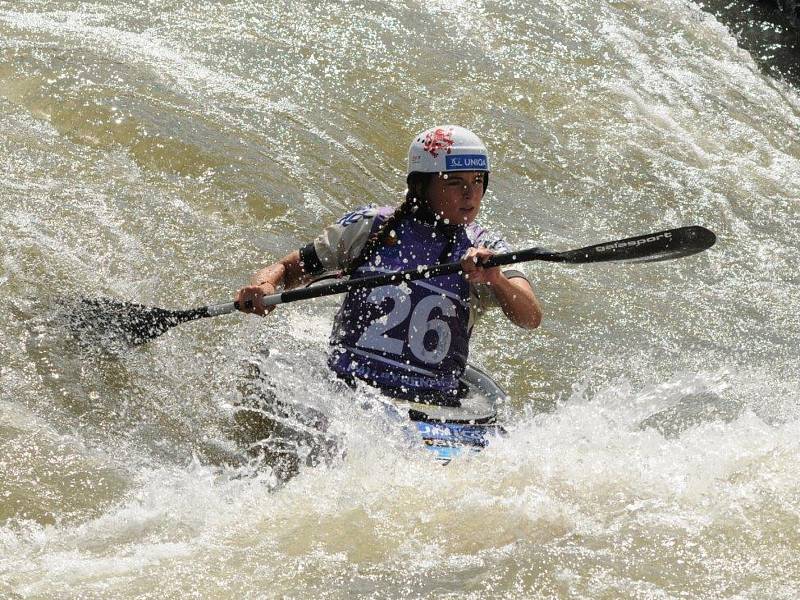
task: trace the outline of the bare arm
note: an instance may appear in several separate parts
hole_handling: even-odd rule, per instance
[[[300,252],[296,250],[273,264],[262,268],[255,272],[252,276],[250,282],[251,286],[257,286],[266,282],[271,284],[273,287],[277,287],[282,283],[285,289],[291,289],[303,283],[307,279],[300,263]]]
[[[487,268],[480,266],[480,262],[494,254],[486,248],[473,248],[468,251],[467,255],[462,261],[462,268],[471,283],[485,283],[492,286],[493,291],[504,313],[514,324],[527,329],[534,329],[540,325],[542,318],[542,310],[541,305],[529,283],[523,277],[506,278],[499,267]]]
[[[265,295],[274,294],[281,283],[286,290],[291,289],[300,285],[309,279],[308,275],[304,272],[301,264],[299,251],[295,251],[272,264],[264,267],[255,272],[250,279],[250,285],[242,287],[237,293],[234,299],[240,303],[240,308],[242,312],[258,314],[262,316],[274,310],[274,306],[264,307],[261,303],[261,297]],[[252,308],[245,308],[248,301],[252,303]]]

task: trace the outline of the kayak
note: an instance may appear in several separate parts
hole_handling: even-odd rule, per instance
[[[296,401],[285,401],[275,392],[268,376],[264,374],[258,360],[248,364],[248,376],[239,388],[242,398],[234,411],[235,441],[245,449],[235,462],[249,462],[254,459],[270,466],[278,479],[284,482],[297,473],[302,465],[315,466],[321,463],[330,465],[344,454],[341,437],[329,432],[329,417],[316,408]],[[419,441],[423,452],[430,451],[435,459],[444,464],[461,455],[480,451],[506,432],[497,422],[497,406],[508,397],[504,390],[484,371],[473,365],[467,365],[461,380],[466,390],[464,397],[460,398],[457,406],[445,406],[385,398],[392,406],[392,413],[410,425],[407,432]]]
[[[461,380],[468,390],[465,396],[459,400],[459,406],[443,406],[419,403],[402,400],[395,400],[395,405],[402,410],[407,410],[410,418],[422,440],[424,447],[433,453],[435,458],[444,464],[465,453],[473,453],[481,451],[499,436],[505,435],[505,431],[497,422],[497,405],[508,398],[505,391],[484,371],[473,365],[467,365]]]

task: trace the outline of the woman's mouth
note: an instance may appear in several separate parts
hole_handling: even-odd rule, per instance
[[[475,209],[470,207],[464,207],[458,209],[459,211],[460,219],[466,222],[470,222],[474,218],[475,214]]]

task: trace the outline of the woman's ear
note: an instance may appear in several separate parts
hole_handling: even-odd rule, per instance
[[[411,199],[415,199],[415,202],[419,207],[425,203],[427,195],[427,186],[431,179],[431,174],[423,173],[411,173],[407,178],[408,197]]]

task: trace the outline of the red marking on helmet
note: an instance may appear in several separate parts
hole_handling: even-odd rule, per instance
[[[435,159],[438,155],[438,152],[442,150],[449,154],[454,141],[451,136],[452,130],[446,131],[441,128],[436,128],[433,132],[429,132],[425,135],[425,139],[423,143],[423,149],[431,154]]]

